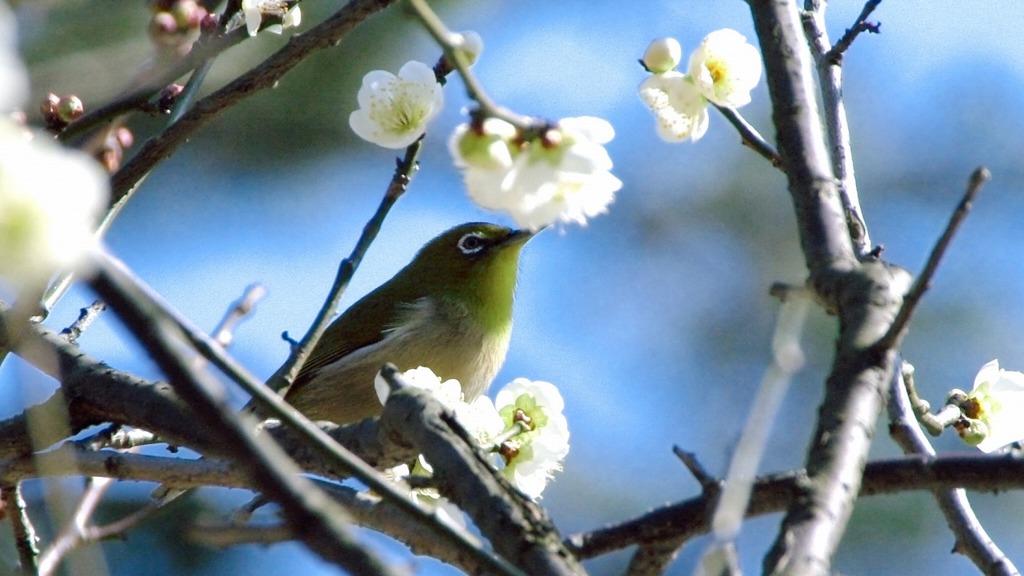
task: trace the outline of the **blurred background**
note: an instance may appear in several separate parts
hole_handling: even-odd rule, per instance
[[[585,226],[545,232],[524,249],[511,350],[495,388],[519,376],[554,382],[565,396],[572,448],[564,469],[542,498],[563,535],[590,530],[699,493],[698,484],[671,453],[673,444],[693,452],[713,474],[723,474],[769,356],[777,302],[767,295],[772,281],[802,282],[805,274],[783,175],[745,148],[727,121],[713,112],[709,132],[700,142],[671,145],[660,141],[635,89],[646,75],[636,61],[652,38],[673,35],[684,45],[684,60],[708,32],[729,26],[755,40],[745,2],[488,1],[436,3],[450,29],[476,29],[486,42],[475,71],[494,99],[518,112],[552,118],[587,115],[609,119],[617,131],[608,148],[623,186],[609,212]],[[909,0],[882,4],[871,19],[882,22],[881,35],[861,35],[845,59],[845,93],[862,204],[872,239],[885,247],[884,257],[917,273],[946,223],[973,168],[986,164],[994,175],[946,256],[912,326],[903,355],[917,367],[919,390],[935,404],[953,387],[969,388],[982,364],[997,357],[1005,369],[1024,370],[1024,229],[1019,224],[1024,208],[1024,56],[1018,39],[1024,16],[1018,2],[995,1],[980,5]],[[410,58],[433,64],[440,52],[413,20],[394,7],[358,28],[343,44],[305,61],[273,90],[256,94],[209,126],[155,170],[109,232],[108,247],[197,325],[211,329],[248,284],[259,282],[270,292],[236,334],[233,353],[257,375],[269,376],[287,354],[280,333],[302,334],[386,187],[396,154],[358,140],[346,125],[362,75],[375,68],[395,71]],[[15,5],[36,101],[47,92],[78,94],[91,108],[111,100],[151,54],[146,3],[36,0]],[[188,522],[219,519],[248,494],[210,488],[117,541],[79,553],[85,564],[115,574],[334,574],[335,570],[295,544],[215,550],[183,541]],[[507,218],[479,210],[466,198],[445,141],[470,104],[458,79],[445,88],[446,108],[431,126],[414,184],[389,217],[347,293],[346,305],[394,274],[426,240],[456,223],[483,219],[509,224]],[[844,574],[924,573],[944,576],[973,572],[966,559],[950,553],[955,541],[927,492],[860,500],[833,569]],[[831,358],[836,322],[815,309],[803,339],[808,359],[787,397],[760,470],[773,472],[800,467]],[[81,339],[83,350],[113,366],[155,379],[160,374],[109,313]],[[972,495],[980,519],[1013,560],[1024,564],[1024,495]],[[0,368],[3,418],[49,396],[56,384],[14,358]],[[215,89],[282,45],[287,39],[263,33],[219,58],[207,84]],[[755,574],[781,519],[778,515],[748,521],[739,540],[744,570]],[[101,517],[114,518],[138,507],[153,486],[128,484],[115,490]],[[453,574],[457,571],[426,558],[411,558],[400,544],[366,534],[418,574]],[[763,79],[743,115],[771,141],[774,136]],[[828,9],[829,32],[835,40],[854,22],[862,2],[835,2]],[[93,294],[76,288],[47,321],[56,330],[70,323]],[[81,481],[34,483],[28,496],[75,496]],[[302,33],[338,7],[338,2],[303,1]],[[689,574],[708,542],[700,538],[683,549],[670,574]],[[620,574],[629,556],[619,553],[585,564],[593,574]],[[881,424],[873,457],[897,455]],[[968,449],[948,433],[935,442],[940,452]],[[14,552],[7,537],[0,539],[0,565],[13,566]],[[154,124],[141,122],[140,136]]]

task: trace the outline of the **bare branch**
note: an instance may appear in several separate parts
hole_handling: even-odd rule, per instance
[[[844,532],[859,488],[874,429],[882,410],[895,355],[892,350],[875,345],[887,331],[909,283],[909,275],[900,268],[871,258],[862,261],[852,239],[846,207],[834,173],[831,154],[827,151],[816,104],[812,65],[795,1],[750,0],[751,11],[763,55],[777,133],[779,154],[785,167],[797,219],[801,246],[809,273],[808,286],[828,311],[839,315],[839,339],[815,430],[806,458],[807,478],[786,514],[773,547],[765,559],[764,573],[829,574],[832,556]]]
[[[874,34],[880,34],[880,23],[873,23],[868,21],[868,18],[875,9],[881,4],[881,0],[868,0],[856,20],[852,27],[847,29],[844,34],[825,56],[828,61],[834,64],[839,64],[845,53],[859,34],[863,32],[868,32]]]
[[[673,446],[673,452],[682,462],[699,483],[705,492],[711,492],[720,490],[722,481],[709,474],[702,464],[698,460],[695,453],[684,450],[678,446]]]
[[[782,165],[782,161],[774,147],[765,140],[742,116],[735,108],[721,106],[714,104],[715,108],[736,128],[741,137],[742,144],[750,148],[763,157],[771,162],[772,166],[781,169]]]
[[[829,152],[833,171],[837,181],[840,197],[847,221],[848,232],[857,254],[862,259],[872,255],[873,247],[860,204],[853,160],[849,127],[843,99],[842,69],[839,62],[825,57],[831,48],[824,17],[824,10],[818,5],[805,13],[803,21],[805,31],[817,69]]]
[[[918,490],[947,490],[954,487],[992,493],[1024,487],[1024,458],[968,453],[933,456],[917,455],[867,463],[859,495],[864,497]],[[591,558],[634,545],[654,546],[664,541],[678,547],[693,538],[710,532],[714,497],[704,494],[697,497],[661,507],[635,518],[589,532],[572,535],[566,539],[566,545],[581,559]],[[747,519],[782,511],[801,493],[807,475],[803,469],[784,473],[762,476],[755,483],[747,511]]]
[[[274,390],[280,390],[292,384],[301,369],[303,364],[325,331],[339,306],[342,296],[361,261],[382,227],[384,220],[396,202],[406,191],[418,167],[417,159],[422,145],[422,137],[406,149],[404,157],[397,162],[395,172],[377,209],[365,225],[359,238],[350,255],[341,262],[329,294],[310,328],[299,344],[294,347],[288,359],[268,380],[267,384]]]
[[[260,284],[252,284],[247,286],[241,297],[233,303],[213,332],[213,339],[224,348],[228,348],[233,340],[235,329],[242,320],[253,311],[255,306],[266,294],[266,288]]]
[[[144,291],[139,289],[108,258],[98,257],[96,262],[98,273],[90,283],[132,330],[174,384],[176,390],[191,406],[206,429],[222,446],[230,446],[239,460],[248,470],[262,492],[281,505],[284,518],[297,533],[302,534],[304,543],[325,559],[356,573],[375,574],[390,574],[395,573],[371,552],[356,541],[349,528],[348,517],[344,510],[299,474],[300,469],[277,444],[265,436],[254,434],[255,422],[247,415],[236,416],[219,384],[203,373],[192,370],[189,362],[180,349],[180,343],[187,339],[178,325],[160,312],[160,306]]]
[[[70,344],[77,344],[77,340],[81,335],[106,308],[106,305],[101,301],[95,301],[89,306],[81,309],[78,319],[72,324],[61,332],[61,336],[65,338]]]
[[[5,483],[0,483],[0,501],[2,505],[4,514],[9,515],[12,524],[12,528],[21,571],[23,575],[28,576],[39,575],[38,559],[39,551],[37,546],[38,538],[27,511],[27,506],[22,496],[20,482]]]
[[[965,192],[941,236],[932,250],[924,268],[905,297],[897,315],[886,334],[879,343],[883,346],[895,348],[899,347],[912,316],[923,295],[930,286],[933,277],[954,235],[968,214],[977,195],[992,176],[986,167],[979,167],[972,174]]]
[[[291,69],[314,52],[336,46],[359,23],[390,4],[393,0],[351,0],[348,4],[322,23],[305,33],[291,37],[288,44],[259,65],[210,95],[198,101],[180,120],[146,142],[132,159],[125,163],[111,179],[112,205],[121,201],[156,164],[166,158],[204,125],[232,106],[263,89],[271,88]]]

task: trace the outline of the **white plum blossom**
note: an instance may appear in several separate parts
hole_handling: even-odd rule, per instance
[[[677,44],[671,39],[654,40],[645,53],[642,64],[653,74],[643,81],[638,88],[640,98],[651,110],[655,117],[658,135],[667,142],[679,142],[689,139],[697,141],[706,133],[709,120],[707,108],[709,101],[719,106],[736,108],[745,105],[751,101],[750,92],[759,81],[762,73],[761,59],[755,47],[746,42],[746,38],[732,29],[721,29],[707,35],[698,48],[690,57],[687,74],[675,70],[681,56],[681,48],[676,52]]]
[[[690,76],[674,71],[649,76],[639,87],[640,98],[650,109],[655,116],[657,133],[664,140],[670,142],[679,142],[689,139],[696,141],[705,135],[709,122],[709,118],[706,101]]]
[[[550,383],[519,378],[500,390],[494,402],[484,395],[469,403],[465,403],[460,384],[455,380],[443,381],[428,368],[420,367],[402,373],[409,385],[430,391],[444,405],[455,413],[456,419],[482,449],[495,453],[494,464],[511,483],[530,498],[538,499],[555,471],[561,470],[561,464],[569,450],[569,432],[564,413],[564,402],[556,387]],[[387,474],[396,481],[411,476],[429,477],[434,469],[421,455],[412,466],[403,465],[387,470]],[[418,489],[412,492],[417,498],[430,500],[442,505],[443,499],[434,489]],[[386,402],[391,389],[379,373],[374,385],[382,404]],[[460,514],[449,513],[453,519],[462,518]]]
[[[682,49],[680,44],[675,38],[659,38],[651,42],[643,55],[642,62],[645,68],[650,72],[654,74],[659,74],[667,72],[676,68],[681,61],[682,57]]]
[[[242,0],[241,10],[247,30],[250,36],[255,36],[260,28],[264,14],[271,14],[280,17],[280,23],[269,26],[264,30],[280,35],[285,28],[296,27],[301,24],[301,12],[299,4],[293,4],[289,10],[288,3],[278,0]]]
[[[0,117],[0,289],[12,289],[18,292],[41,291],[49,279],[59,270],[80,268],[83,258],[95,243],[94,228],[109,196],[108,178],[97,163],[83,153],[64,148],[43,137],[35,138],[23,127],[6,117]],[[0,113],[11,112],[21,105],[28,93],[28,75],[16,49],[16,24],[5,3],[0,2],[0,82]]]
[[[457,167],[464,170],[471,168],[487,171],[508,171],[512,165],[512,151],[515,146],[514,141],[517,135],[517,129],[507,121],[492,117],[484,120],[479,128],[467,123],[457,126],[449,139],[449,150]]]
[[[737,108],[748,104],[751,100],[750,92],[759,82],[762,72],[762,64],[760,56],[756,48],[747,42],[744,36],[732,29],[720,29],[707,35],[689,60],[688,73],[705,98],[720,106]]]
[[[975,379],[973,388],[966,396],[966,400],[959,405],[971,426],[958,428],[965,441],[976,446],[985,453],[991,452],[1008,444],[1024,439],[1024,375],[1020,372],[1003,370],[999,368],[998,360],[994,360],[982,366]]]
[[[358,95],[359,108],[350,114],[349,123],[354,132],[363,139],[388,149],[401,149],[409,146],[424,134],[428,122],[436,116],[443,106],[443,93],[432,68],[418,61],[411,61],[402,66],[397,76],[389,72],[381,70],[371,71],[364,76]]]
[[[457,404],[464,403],[461,383],[457,380],[451,379],[443,381],[428,367],[423,366],[405,371],[402,375],[408,385],[430,391],[444,406],[454,409]],[[386,403],[387,398],[390,394],[390,386],[379,372],[374,381],[375,390],[382,405]]]
[[[586,224],[587,219],[605,212],[623,183],[611,173],[612,162],[604,146],[614,137],[614,130],[608,121],[592,117],[564,118],[537,136],[527,140],[519,138],[509,123],[487,119],[479,130],[467,125],[458,127],[449,142],[456,165],[461,168],[469,196],[479,205],[485,208],[509,213],[520,227],[537,230],[555,222]]]
[[[505,424],[506,430],[513,430],[517,427],[524,431],[509,438],[502,443],[500,452],[505,462],[502,472],[520,491],[534,499],[538,498],[555,471],[561,470],[562,463],[569,450],[569,433],[566,419],[563,413],[564,402],[556,387],[547,382],[518,378],[498,392],[495,405]]]
[[[469,434],[481,446],[486,448],[492,445],[505,429],[505,424],[490,398],[483,395],[469,403],[461,402],[454,407],[456,418]]]
[[[41,289],[54,273],[60,270],[77,268],[95,242],[94,232],[96,224],[109,195],[108,179],[97,163],[85,154],[64,148],[42,139],[30,139],[21,127],[6,119],[0,119],[0,283],[19,291]]]

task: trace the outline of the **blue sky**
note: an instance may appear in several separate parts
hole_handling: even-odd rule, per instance
[[[661,142],[634,90],[645,75],[636,61],[652,37],[676,36],[688,54],[709,31],[728,26],[754,37],[744,2],[535,2],[461,3],[442,12],[451,28],[480,31],[487,46],[475,70],[494,99],[519,112],[553,118],[588,115],[609,118],[618,134],[608,147],[624,186],[611,210],[585,227],[545,232],[524,249],[511,350],[496,386],[520,376],[551,381],[565,394],[573,447],[564,470],[543,499],[566,534],[637,515],[653,506],[693,496],[700,490],[671,453],[673,444],[695,452],[713,473],[723,473],[767,359],[776,303],[766,295],[771,281],[801,282],[804,274],[783,177],[739,144],[729,124],[714,114],[705,140],[675,146]],[[862,199],[874,241],[885,245],[886,258],[917,272],[977,164],[989,164],[995,174],[945,260],[906,343],[905,354],[917,367],[923,389],[937,403],[952,386],[968,387],[980,365],[997,356],[1007,369],[1024,369],[1021,211],[1024,56],[1018,40],[1024,17],[1015,2],[972,3],[884,2],[875,14],[883,34],[860,37],[846,59],[846,95]],[[279,333],[301,334],[386,186],[395,153],[356,143],[317,149],[284,163],[246,162],[244,148],[218,155],[218,147],[242,146],[203,135],[155,171],[109,234],[108,246],[199,326],[212,327],[248,283],[262,282],[270,294],[239,330],[233,350],[257,375],[269,375],[287,353]],[[392,275],[425,241],[453,224],[477,219],[508,221],[475,208],[464,195],[444,143],[468,105],[458,81],[446,87],[446,107],[427,139],[420,170],[408,195],[399,202],[354,280],[346,304]],[[924,496],[863,502],[835,568],[851,574],[908,570],[959,575],[967,562],[947,554],[953,540]],[[830,357],[834,321],[816,311],[805,335],[809,363],[793,385],[761,470],[775,471],[800,465]],[[155,378],[157,374],[111,320],[89,330],[82,347],[113,365]],[[1024,557],[1018,526],[1020,496],[981,497],[978,512],[1012,556]],[[424,34],[360,63],[352,78],[375,68],[398,69],[406,59],[432,60],[437,52]],[[755,572],[779,519],[752,521],[740,541],[745,570]],[[16,366],[3,367],[0,383],[26,399],[42,399],[53,385]],[[763,81],[744,114],[768,139],[773,135]],[[860,3],[833,3],[828,10],[829,31],[836,39],[860,11]],[[323,121],[344,125],[356,94],[324,94],[311,85],[297,93],[337,99],[337,116]],[[53,315],[51,326],[65,325],[90,294],[77,289]],[[700,543],[686,548],[671,573],[690,574]],[[271,549],[260,573],[277,573],[271,561],[289,557],[288,549]],[[896,454],[881,428],[876,455]],[[221,119],[222,127],[261,120],[236,114]],[[911,518],[895,535],[886,532],[894,517]],[[596,573],[615,573],[617,560],[593,567]],[[965,449],[948,437],[936,443],[943,450]],[[303,114],[299,104],[280,110],[283,116]],[[449,573],[428,562],[428,573]]]

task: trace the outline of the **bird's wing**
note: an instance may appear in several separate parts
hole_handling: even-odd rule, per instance
[[[386,336],[388,331],[400,323],[404,314],[408,314],[408,304],[422,297],[417,286],[395,288],[394,283],[386,283],[362,298],[331,323],[311,353],[297,377],[292,389],[298,388],[325,366],[360,349],[379,342]]]

